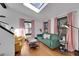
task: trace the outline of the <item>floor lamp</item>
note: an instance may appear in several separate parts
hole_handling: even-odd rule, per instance
[[[65,24],[67,25],[61,25],[64,27],[69,28],[69,26],[70,26],[78,30],[78,36],[79,34],[79,28],[71,25],[69,24]],[[79,35],[78,37],[78,43],[79,41]],[[79,44],[78,46],[78,51],[79,49]]]

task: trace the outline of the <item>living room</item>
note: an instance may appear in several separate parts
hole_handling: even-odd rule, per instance
[[[1,21],[0,25],[3,26],[8,29],[12,32],[14,33],[14,35],[8,34],[6,32],[5,36],[1,26],[1,30],[0,33],[3,33],[3,34],[0,34],[0,35],[2,39],[0,39],[1,42],[0,43],[1,47],[0,52],[1,50],[0,55],[16,55],[14,54],[21,56],[21,55],[24,56],[28,56],[26,55],[31,56],[29,55],[34,56],[72,56],[79,55],[78,53],[79,51],[79,42],[78,38],[79,32],[78,34],[79,26],[78,20],[79,18],[79,3],[35,3],[33,4],[37,4],[37,5],[39,4],[44,5],[40,11],[36,11],[29,8],[22,3],[0,3],[0,23]],[[61,44],[60,46],[61,40],[62,38],[64,42],[63,42],[65,47],[64,48]],[[32,44],[30,44],[31,38],[33,42],[33,40],[37,40]],[[8,39],[6,40],[1,40],[3,39]],[[28,4],[32,4],[32,3],[28,3]],[[10,51],[9,53],[6,51]],[[7,23],[5,24],[4,24],[2,23]],[[7,48],[8,46],[8,49],[5,49]],[[8,24],[9,25],[5,25],[7,24]],[[10,40],[13,39],[15,40]],[[2,46],[5,46],[5,48],[4,47]],[[32,48],[29,47],[31,46]],[[36,45],[35,43],[36,41]],[[32,49],[33,48],[35,49]]]

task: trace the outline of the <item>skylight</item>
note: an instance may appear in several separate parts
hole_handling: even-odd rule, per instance
[[[30,3],[30,4],[39,9],[45,4],[43,3]]]
[[[27,3],[25,4],[24,2],[25,7],[26,6],[37,13],[38,13],[48,4],[46,3]]]

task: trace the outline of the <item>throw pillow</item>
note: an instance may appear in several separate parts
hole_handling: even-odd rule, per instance
[[[50,39],[50,34],[44,34],[43,37],[45,39]]]

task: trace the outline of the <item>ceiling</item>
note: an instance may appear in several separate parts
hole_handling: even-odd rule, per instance
[[[13,9],[18,12],[22,13],[31,18],[38,19],[49,19],[61,14],[65,13],[66,12],[73,11],[77,9],[79,9],[79,3],[48,3],[48,4],[41,12],[37,13],[33,11],[27,7],[22,4],[24,3],[8,3],[7,6]]]

